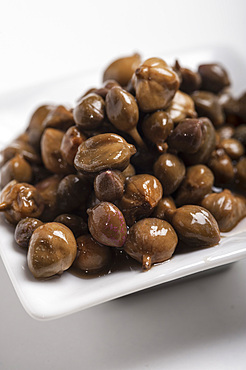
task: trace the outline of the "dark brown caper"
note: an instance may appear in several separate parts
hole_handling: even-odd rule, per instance
[[[139,109],[134,97],[128,92],[122,88],[117,86],[109,90],[105,100],[106,108],[106,112],[109,120],[117,129],[125,132],[129,134],[135,141],[140,147],[144,147],[145,145],[136,128],[138,122],[139,116]]]
[[[85,272],[89,274],[98,274],[96,273],[107,271],[111,264],[113,255],[111,248],[100,244],[95,240],[94,240],[90,234],[80,236],[77,240],[77,256],[73,264],[74,267]]]
[[[73,211],[81,207],[84,208],[88,198],[90,192],[92,187],[90,184],[88,179],[83,175],[77,175],[71,174],[64,177],[60,182],[57,189],[57,200],[59,205],[59,209],[62,213],[64,212],[68,213]]]
[[[83,218],[74,214],[61,214],[55,218],[54,222],[57,222],[63,224],[69,228],[73,233],[76,239],[79,236],[87,233],[88,232],[88,228],[86,223],[83,219]]]
[[[116,171],[108,170],[103,172],[102,172],[97,175],[94,180],[94,189],[96,197],[101,201],[104,201],[113,202],[122,198],[124,191],[125,177],[120,171],[114,170]]]
[[[203,116],[207,117],[213,122],[214,126],[218,127],[224,123],[225,119],[221,105],[219,103],[218,97],[214,94],[210,92],[206,91],[196,91],[192,94],[192,98],[195,104],[195,107],[197,112],[199,116]]]
[[[54,219],[60,212],[58,201],[57,192],[59,184],[63,176],[59,175],[54,175],[46,178],[42,180],[35,185],[36,189],[38,190],[42,197],[44,202],[44,210],[41,216],[41,220],[45,222],[51,221],[55,220]]]
[[[163,195],[167,196],[173,193],[179,186],[183,180],[185,173],[185,167],[183,161],[177,156],[173,154],[169,153],[163,153],[157,160],[154,165],[154,174],[160,181],[163,187]]]
[[[142,128],[144,135],[148,141],[149,140],[151,143],[156,144],[156,145],[159,151],[163,151],[163,145],[172,130],[174,125],[172,120],[170,116],[164,111],[157,111],[145,117],[142,123]]]
[[[205,117],[198,118],[200,119],[198,120],[202,122],[202,142],[197,152],[190,154],[192,153],[182,153],[182,158],[187,165],[204,164],[206,164],[212,152],[215,148],[216,144],[216,135],[215,130],[213,125],[209,119]]]
[[[175,128],[169,136],[167,142],[169,147],[179,152],[190,153],[196,153],[201,146],[203,138],[203,134],[202,127],[203,124],[201,120],[197,119],[185,119],[180,122]]]
[[[246,124],[242,124],[238,126],[235,130],[233,137],[239,141],[245,146],[246,146]]]
[[[80,129],[85,130],[92,130],[96,129],[101,126],[102,122],[104,121],[105,115],[105,103],[102,97],[95,93],[90,93],[82,98],[75,107],[73,113],[75,122]]]
[[[236,165],[236,181],[239,186],[245,189],[246,189],[246,157],[242,157],[238,162]]]
[[[88,227],[91,234],[95,240],[102,244],[107,246],[118,247],[122,247],[125,242],[127,234],[127,229],[125,220],[123,215],[121,211],[113,204],[109,202],[102,202],[97,205],[91,209],[88,209],[87,212],[89,216],[88,221]]]
[[[51,105],[43,105],[39,107],[33,113],[28,126],[27,131],[29,138],[29,142],[33,147],[38,148],[39,148],[40,144],[40,142],[43,132],[45,129],[43,123],[45,119],[50,112],[55,109],[55,107]]]
[[[168,260],[173,254],[177,244],[178,240],[177,236],[172,226],[167,222],[163,220],[156,218],[146,218],[139,221],[132,226],[129,230],[129,234],[127,238],[126,242],[124,246],[124,250],[133,258],[140,262],[142,265],[143,270],[149,270],[152,264],[162,262]]]
[[[180,90],[188,94],[190,94],[195,91],[200,89],[201,83],[201,77],[198,73],[191,70],[190,69],[181,67],[178,61],[176,60],[174,67],[173,67],[175,71],[179,76],[181,81],[180,86]]]
[[[29,242],[33,232],[40,226],[43,225],[43,222],[35,218],[32,218],[28,217],[19,221],[15,229],[15,240],[18,245],[23,248],[28,249]]]
[[[221,90],[230,85],[230,81],[228,75],[226,71],[220,64],[214,63],[212,64],[204,64],[199,66],[198,71],[201,77],[202,83],[201,89],[204,90],[210,91],[216,94],[220,92]]]

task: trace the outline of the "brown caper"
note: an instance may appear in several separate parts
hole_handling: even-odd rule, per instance
[[[195,104],[195,107],[197,112],[199,116],[205,116],[209,118],[217,128],[219,126],[224,123],[225,119],[221,105],[219,104],[218,97],[214,94],[210,92],[204,91],[197,91],[192,94],[192,98]]]
[[[202,83],[201,89],[213,92],[215,94],[220,92],[221,90],[230,85],[230,81],[228,75],[226,71],[220,64],[214,63],[212,64],[204,64],[199,66],[198,71],[201,77]]]
[[[238,140],[234,138],[228,138],[230,139],[226,139],[222,140],[220,144],[221,148],[223,148],[229,157],[233,160],[237,160],[242,156],[243,156],[245,152],[243,144]]]
[[[164,197],[159,201],[152,214],[150,215],[153,217],[160,218],[158,219],[168,220],[168,218],[167,213],[176,209],[176,206],[174,201],[172,197],[170,196],[166,197]]]
[[[125,177],[126,178],[133,176],[136,174],[136,171],[133,165],[131,163],[121,172]]]
[[[97,94],[91,93],[82,98],[75,107],[73,113],[75,122],[80,129],[85,130],[92,130],[96,129],[100,127],[105,117],[105,103],[103,98]]]
[[[93,92],[101,96],[101,97],[105,99],[106,96],[110,89],[116,86],[120,86],[119,83],[114,80],[110,79],[112,80],[107,80],[104,82],[102,87],[97,89],[94,89]]]
[[[88,197],[92,187],[89,182],[87,178],[83,175],[78,175],[70,174],[63,178],[60,182],[57,189],[57,197],[59,208],[61,212],[71,212],[81,207],[85,207]]]
[[[55,218],[54,222],[57,222],[63,224],[69,228],[73,233],[76,238],[80,236],[81,235],[85,234],[88,232],[88,228],[86,223],[83,219],[83,218],[74,214],[61,214]]]
[[[219,148],[214,151],[213,151],[211,155],[207,164],[208,166],[212,171],[214,175],[215,181],[215,185],[218,186],[223,186],[232,182],[234,178],[234,169],[232,161],[229,156],[225,153],[224,149]]]
[[[46,278],[57,274],[61,274],[70,267],[75,259],[77,251],[77,247],[75,238],[71,230],[64,225],[56,222],[51,222],[40,226],[34,231],[30,239],[27,257],[28,267],[35,278]]]
[[[177,74],[167,65],[165,61],[159,58],[150,58],[145,61],[139,68],[137,68],[132,78],[132,85],[135,90],[138,103],[141,110],[145,112],[149,112],[154,111],[159,109],[163,109],[167,108],[174,96],[179,87],[179,79]]]
[[[126,242],[124,246],[124,250],[133,258],[140,262],[142,265],[143,270],[149,270],[152,264],[162,262],[170,259],[176,247],[178,240],[177,236],[172,226],[167,222],[163,220],[156,218],[146,218],[139,221],[132,226],[129,230],[129,234],[127,238]]]
[[[212,191],[212,187],[214,182],[214,176],[211,170],[207,166],[203,165],[195,165],[188,168],[186,172],[186,176],[180,186],[175,197],[175,201],[177,206],[181,206],[185,204],[199,204],[202,199],[208,194]]]
[[[15,231],[15,240],[18,245],[23,248],[27,249],[29,244],[29,242],[33,232],[40,226],[43,225],[43,222],[35,218],[31,218],[27,217],[27,218],[20,220],[16,226]]]
[[[67,130],[62,139],[60,148],[61,154],[64,160],[71,166],[73,166],[75,156],[77,152],[79,145],[86,140],[86,137],[80,132],[76,126],[72,126]]]
[[[178,61],[176,60],[174,67],[173,67],[175,71],[179,76],[181,81],[180,86],[180,90],[188,94],[190,94],[196,90],[199,90],[201,85],[201,77],[198,73],[191,70],[190,69],[181,67]]]
[[[3,187],[8,184],[11,180],[17,180],[17,182],[27,182],[27,183],[31,182],[32,178],[32,169],[30,165],[21,155],[17,154],[16,155],[16,156],[11,159],[7,162],[5,164],[1,169],[1,187]]]
[[[113,253],[111,248],[100,244],[95,240],[94,240],[90,234],[80,236],[77,240],[77,256],[73,264],[73,266],[80,270],[84,271],[84,272],[89,274],[93,274],[106,271],[110,266],[112,261]]]
[[[128,92],[122,88],[116,86],[111,89],[108,93],[105,100],[106,108],[106,112],[109,120],[117,129],[128,133],[135,141],[140,147],[146,147],[136,128],[138,122],[139,116],[139,109],[134,97]]]
[[[220,234],[218,225],[215,219],[209,211],[202,207],[194,205],[185,205],[172,212],[172,214],[170,218],[170,222],[174,228],[178,235],[179,239],[188,245],[194,247],[198,247],[213,246],[219,242],[220,238]]]
[[[216,144],[216,137],[215,130],[213,125],[209,119],[205,117],[203,117],[198,120],[202,122],[202,142],[197,152],[193,153],[182,153],[182,158],[187,165],[204,164],[206,164],[212,152],[215,148]]]
[[[67,129],[75,124],[72,111],[61,105],[53,107],[45,118],[42,124],[44,128],[52,128],[64,131],[68,130]]]
[[[47,116],[55,107],[51,105],[42,105],[35,110],[30,120],[27,130],[29,138],[29,143],[36,148],[39,148],[40,144],[41,137],[45,128],[43,124],[43,122]]]
[[[201,146],[203,138],[203,133],[202,128],[203,122],[198,119],[185,119],[180,122],[175,128],[169,136],[167,141],[170,148],[175,150],[178,152],[191,153],[196,153]]]
[[[246,146],[246,124],[242,124],[238,126],[235,130],[233,137],[239,141],[245,146]]]
[[[35,185],[36,189],[38,190],[42,197],[44,202],[44,210],[41,217],[42,221],[46,222],[51,221],[55,220],[54,219],[60,212],[58,201],[57,192],[59,184],[62,178],[61,175],[54,175],[46,178],[42,180]]]
[[[246,198],[242,196],[238,195],[233,195],[230,190],[226,189],[220,193],[216,193],[210,194],[202,201],[201,205],[211,212],[211,213],[215,218],[218,223],[220,231],[227,232],[234,228],[241,219],[246,216]]]
[[[121,136],[114,134],[107,133],[109,134],[102,134],[94,136],[88,139],[79,146],[74,162],[75,167],[77,170],[86,174],[94,174],[104,170],[111,169],[124,170],[128,166],[130,162],[130,157],[137,151],[133,145],[127,143]]]
[[[163,153],[157,160],[154,165],[154,174],[160,181],[163,187],[163,195],[167,196],[173,193],[178,188],[182,181],[185,175],[185,167],[183,161],[177,156],[173,154],[169,153]]]
[[[103,81],[109,80],[111,79],[116,81],[122,86],[127,86],[127,85],[136,69],[138,68],[141,62],[141,58],[139,54],[136,53],[131,56],[120,58],[111,63],[107,68],[104,73],[103,77]]]
[[[3,150],[1,152],[2,158],[1,165],[2,165],[14,157],[18,154],[19,154],[30,163],[40,163],[41,159],[39,154],[35,148],[29,144],[28,139],[28,134],[26,133],[22,135],[16,139],[11,143]]]
[[[157,111],[145,117],[142,123],[142,128],[144,135],[151,143],[156,144],[158,150],[162,151],[163,147],[163,144],[166,140],[172,130],[174,125],[172,120],[170,116],[164,111]]]
[[[226,124],[216,130],[216,132],[219,136],[219,142],[225,139],[229,139],[230,138],[234,135],[235,129],[235,127],[230,124]]]
[[[27,217],[31,217],[38,218],[42,213],[44,209],[44,202],[42,197],[38,191],[35,187],[29,184],[25,183],[17,183],[13,179],[3,190],[1,196],[0,212],[4,212],[6,218],[9,222],[13,224],[17,224],[20,220]]]
[[[94,189],[96,197],[101,201],[104,201],[113,202],[122,198],[124,191],[125,177],[120,171],[114,170],[116,171],[108,170],[103,172],[102,172],[97,175],[94,180]]]
[[[61,131],[53,128],[49,128],[45,130],[41,140],[41,153],[43,162],[46,168],[51,172],[57,174],[67,174],[75,171],[74,170],[73,167],[68,164],[62,157],[60,148],[64,134],[65,133]]]
[[[246,189],[246,157],[242,157],[236,165],[236,181],[239,186]]]
[[[89,216],[88,221],[88,227],[91,234],[95,240],[102,244],[107,246],[118,247],[122,247],[125,242],[127,234],[127,229],[125,220],[123,215],[121,211],[113,204],[109,202],[102,202],[97,205],[91,209],[88,209],[87,212]]]
[[[141,174],[130,177],[127,181],[124,194],[120,201],[119,206],[123,213],[125,217],[128,226],[130,226],[137,220],[144,217],[148,217],[157,205],[159,201],[162,197],[163,192],[161,184],[157,178],[151,175],[145,174]]]
[[[170,104],[165,111],[169,114],[172,119],[174,123],[177,123],[184,119],[189,117],[193,118],[197,117],[197,112],[196,114],[194,102],[190,96],[178,90],[175,95]]]

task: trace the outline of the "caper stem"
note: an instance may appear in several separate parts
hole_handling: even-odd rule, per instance
[[[142,262],[142,269],[146,271],[150,269],[151,267],[151,256],[147,254],[145,255],[143,255]]]
[[[133,130],[128,131],[128,133],[135,141],[138,146],[143,149],[147,150],[147,147],[140,135],[136,128],[136,127],[132,129]]]
[[[1,203],[0,204],[0,212],[7,211],[5,210],[9,209],[10,205],[9,203],[3,202]]]

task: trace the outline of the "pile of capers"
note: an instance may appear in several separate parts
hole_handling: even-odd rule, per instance
[[[219,243],[221,231],[230,231],[246,214],[246,92],[238,98],[233,97],[230,91],[230,79],[224,67],[217,63],[200,65],[196,72],[181,66],[177,60],[172,67],[160,58],[152,58],[142,61],[139,53],[128,57],[120,58],[111,63],[104,72],[102,86],[90,89],[79,98],[72,109],[61,105],[44,105],[35,110],[25,131],[2,151],[1,176],[1,198],[0,209],[4,214],[7,221],[15,226],[15,239],[18,245],[27,250],[27,264],[35,278],[45,278],[62,273],[66,270],[74,268],[92,276],[109,272],[116,262],[120,252],[140,262],[143,270],[149,270],[153,264],[163,262],[171,258],[176,250],[210,247]]]

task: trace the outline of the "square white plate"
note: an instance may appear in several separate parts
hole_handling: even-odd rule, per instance
[[[66,272],[60,277],[44,281],[36,281],[28,270],[25,253],[15,244],[13,235],[14,229],[4,221],[4,217],[0,215],[0,249],[2,258],[17,294],[27,312],[36,319],[52,319],[64,316],[101,303],[147,288],[199,272],[236,261],[246,257],[246,219],[242,220],[232,232],[222,235],[221,242],[216,246],[210,248],[182,254],[175,255],[172,259],[157,266],[152,267],[150,271],[142,273],[140,268],[127,269],[94,279],[82,279]],[[62,80],[46,83],[23,90],[0,96],[0,143],[2,147],[24,130],[31,114],[35,107],[44,103],[73,104],[76,100],[87,89],[94,86],[100,86],[101,71],[89,71],[76,75],[68,76]],[[219,47],[213,48],[192,50],[185,52],[178,52],[168,55],[161,53],[154,56],[160,56],[171,64],[177,57],[182,65],[195,69],[200,63],[217,61],[222,63],[229,72],[233,83],[233,90],[237,95],[246,87],[242,85],[246,80],[245,61],[233,50]]]

